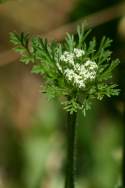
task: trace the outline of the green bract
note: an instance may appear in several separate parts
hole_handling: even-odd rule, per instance
[[[30,37],[30,35],[22,33],[19,35],[16,33],[11,33],[10,38],[11,42],[15,45],[15,50],[21,54],[21,62],[27,64],[31,62],[33,64],[32,73],[39,74],[43,76],[45,88],[43,92],[47,93],[50,98],[58,97],[63,105],[65,110],[69,111],[70,113],[77,112],[79,109],[83,111],[85,115],[86,110],[90,109],[92,100],[95,99],[102,100],[104,96],[110,97],[119,94],[119,89],[117,89],[117,85],[112,83],[111,79],[112,77],[112,72],[119,63],[118,59],[111,61],[111,51],[108,49],[112,42],[109,38],[103,37],[100,44],[97,49],[96,43],[96,39],[94,38],[87,44],[85,40],[89,33],[84,31],[84,25],[77,27],[77,37],[75,41],[74,36],[68,33],[65,38],[65,39],[61,44],[55,41],[51,42],[48,42],[47,39],[43,39],[38,36],[34,37]]]

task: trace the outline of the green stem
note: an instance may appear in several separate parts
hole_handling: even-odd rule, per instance
[[[123,150],[122,163],[122,188],[125,188],[125,105],[124,103],[124,107],[123,118]]]
[[[66,171],[65,188],[75,188],[75,170],[76,164],[75,165],[76,160],[75,162],[76,150],[76,121],[77,113],[73,112],[75,113],[71,114],[68,111],[67,120],[67,158]]]

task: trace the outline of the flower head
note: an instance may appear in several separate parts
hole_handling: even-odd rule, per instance
[[[108,48],[112,42],[109,38],[103,37],[98,49],[96,49],[96,39],[91,40],[87,45],[85,39],[89,32],[85,33],[84,25],[78,26],[77,31],[78,39],[76,42],[74,36],[69,34],[66,37],[63,44],[56,42],[51,43],[46,40],[39,37],[30,37],[29,34],[22,33],[19,35],[16,33],[11,33],[11,41],[15,46],[16,51],[21,54],[21,61],[27,64],[33,62],[32,72],[38,74],[43,75],[45,82],[45,91],[51,98],[55,97],[59,97],[63,95],[65,101],[64,108],[71,113],[75,112],[79,109],[85,113],[86,110],[90,109],[92,100],[96,98],[96,99],[101,100],[105,96],[113,96],[119,94],[119,89],[117,89],[117,85],[111,82],[112,72],[119,63],[118,59],[111,61],[111,53]]]
[[[89,60],[86,61],[81,63],[77,62],[77,60],[78,59],[85,54],[85,51],[81,49],[75,48],[73,50],[73,54],[72,52],[64,51],[64,52],[60,57],[60,61],[62,61],[66,63],[66,65],[64,68],[62,63],[59,64],[58,62],[58,68],[63,74],[69,83],[70,82],[73,86],[74,84],[77,88],[82,89],[82,88],[84,89],[87,85],[87,83],[92,82],[96,77],[96,73],[98,68],[98,64],[97,66],[96,62]],[[69,65],[73,65],[71,66],[69,68]],[[77,56],[77,59],[75,59],[76,58]]]

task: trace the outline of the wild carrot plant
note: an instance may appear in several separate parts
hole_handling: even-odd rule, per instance
[[[113,60],[111,58],[111,52],[109,49],[112,41],[109,38],[103,37],[99,45],[96,44],[96,40],[94,37],[90,42],[86,42],[86,38],[88,37],[90,31],[85,31],[84,26],[77,26],[77,36],[67,33],[67,34],[63,42],[60,43],[55,41],[49,42],[45,39],[38,36],[32,37],[28,34],[22,33],[21,34],[13,33],[10,34],[10,41],[14,44],[14,48],[17,52],[21,54],[20,61],[26,64],[32,63],[32,73],[41,75],[44,81],[44,87],[42,91],[48,95],[49,99],[58,98],[66,111],[67,111],[67,164],[66,169],[65,188],[75,188],[75,165],[76,143],[76,124],[78,111],[82,111],[85,116],[87,111],[91,108],[93,100],[102,100],[105,96],[109,97],[114,96],[119,94],[119,90],[117,87],[117,85],[112,82],[112,71],[116,68],[119,63],[119,59]]]

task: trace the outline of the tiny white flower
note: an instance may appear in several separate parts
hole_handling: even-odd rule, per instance
[[[86,68],[91,66],[92,62],[93,61],[87,60],[84,65]]]
[[[62,54],[60,57],[60,61],[65,61],[65,56]]]
[[[62,68],[60,64],[58,63],[56,63],[57,67],[60,72],[62,72]]]
[[[84,65],[86,67],[90,67],[94,69],[97,69],[98,68],[97,64],[93,61],[89,60],[87,60]]]
[[[92,74],[90,77],[90,80],[94,80],[95,78],[94,74],[93,76]]]
[[[86,75],[85,73],[85,79],[88,80],[90,79],[91,73],[89,72],[88,71]]]
[[[74,76],[74,82],[77,83],[78,83],[81,78],[82,80],[82,77],[75,73]]]
[[[81,65],[79,73],[81,76],[85,76],[86,75],[88,71],[85,67],[84,65]]]
[[[86,86],[83,80],[80,80],[79,83],[79,88],[85,88]]]
[[[81,68],[80,64],[76,63],[74,66],[74,70],[77,72],[78,72],[82,69]]]
[[[85,88],[86,87],[85,83],[83,79],[77,79],[79,80],[75,80],[75,84],[76,84],[78,88]]]
[[[70,55],[70,52],[66,51],[64,51],[64,56],[66,56]]]
[[[73,59],[69,59],[68,63],[69,61],[69,64],[74,65],[74,60]]]
[[[74,53],[77,58],[81,57],[81,56],[85,55],[85,51],[81,49],[75,48],[74,49]]]
[[[74,77],[74,71],[71,69],[66,69],[65,71],[64,69],[64,74],[67,78],[70,82]]]
[[[74,84],[79,88],[85,88],[85,84],[83,78],[79,75],[75,73],[74,76]]]
[[[60,59],[60,61],[63,61],[72,65],[74,65],[74,54],[70,52],[65,51],[61,56]]]

